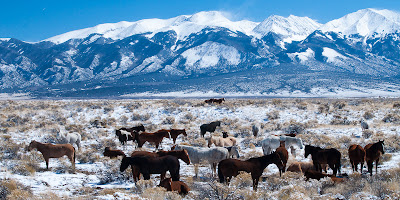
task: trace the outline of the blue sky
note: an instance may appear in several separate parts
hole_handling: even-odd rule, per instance
[[[388,9],[396,11],[400,11],[400,0],[331,0],[327,1],[323,0],[239,0],[203,0],[199,1],[187,0],[1,0],[0,5],[0,38],[11,37],[32,42],[41,40],[70,31],[89,27],[104,23],[110,23],[122,21],[134,21],[149,18],[160,18],[164,19],[182,15],[192,14],[201,11],[209,11],[214,10],[228,12],[232,20],[237,20],[246,19],[259,22],[273,14],[280,15],[285,17],[291,14],[299,16],[307,16],[321,23],[325,23],[331,20],[342,17],[344,15],[365,8],[375,8]]]

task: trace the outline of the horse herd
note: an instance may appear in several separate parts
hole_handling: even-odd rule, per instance
[[[129,141],[137,142],[138,147],[142,147],[145,141],[155,145],[157,152],[135,151],[128,157],[123,151],[106,147],[103,155],[111,158],[122,157],[120,168],[121,173],[131,166],[134,181],[138,180],[141,173],[146,181],[149,179],[151,174],[160,174],[160,186],[164,187],[168,190],[178,191],[181,194],[187,194],[190,189],[184,182],[180,181],[180,166],[179,159],[186,163],[195,165],[195,175],[197,178],[198,172],[198,165],[205,162],[211,166],[213,178],[216,173],[221,183],[229,183],[231,178],[238,175],[241,170],[250,173],[253,183],[253,189],[257,190],[258,182],[265,168],[271,164],[275,164],[278,168],[281,176],[286,170],[286,165],[289,158],[287,148],[291,148],[292,155],[295,155],[295,148],[305,149],[305,159],[311,154],[312,162],[312,166],[306,169],[299,165],[299,167],[308,179],[313,178],[317,179],[327,176],[336,177],[337,172],[341,170],[341,153],[336,149],[323,149],[319,147],[308,145],[303,146],[302,140],[294,135],[271,136],[261,141],[264,156],[251,158],[246,160],[239,160],[239,153],[236,138],[229,136],[225,131],[222,137],[211,136],[208,140],[208,147],[198,147],[183,145],[175,145],[168,151],[158,150],[159,146],[164,138],[172,138],[174,145],[179,134],[187,136],[185,129],[163,129],[152,133],[146,132],[144,126],[140,125],[132,128],[121,128],[116,130],[116,135],[123,146]],[[364,161],[366,161],[368,166],[368,171],[372,177],[372,165],[375,160],[376,164],[376,173],[380,155],[384,153],[383,147],[384,143],[382,140],[376,143],[367,145],[363,148],[359,145],[354,145],[350,146],[348,153],[353,170],[357,171],[357,166],[360,162],[362,171]],[[46,167],[48,170],[49,158],[57,158],[67,155],[72,164],[73,169],[75,169],[75,148],[70,144],[49,144],[32,141],[27,148],[29,151],[35,148],[41,152],[46,162]],[[206,132],[214,132],[217,126],[221,125],[220,121],[208,123],[200,126],[200,134],[203,138]],[[327,175],[322,173],[323,168],[326,172],[326,166],[329,166],[333,171],[333,175]],[[169,171],[171,178],[166,178],[166,171]],[[287,171],[291,171],[295,167],[289,166]],[[213,143],[216,147],[211,147]]]

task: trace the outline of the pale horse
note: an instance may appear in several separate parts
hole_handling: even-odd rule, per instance
[[[225,138],[217,136],[210,136],[212,137],[208,138],[208,147],[211,147],[212,143],[213,144],[218,147],[236,146],[237,141],[236,138],[235,138],[231,136]]]
[[[210,148],[204,147],[197,147],[182,145],[176,145],[174,149],[175,150],[180,150],[184,149],[188,152],[191,163],[195,165],[195,174],[197,178],[198,172],[198,164],[204,163],[205,162],[211,165],[212,169],[212,178],[216,172],[216,167],[218,163],[222,160],[229,158],[229,152],[226,148],[222,147],[214,147]]]
[[[285,145],[286,149],[288,149],[294,146],[296,146],[300,148],[301,149],[303,149],[303,144],[301,138],[292,137],[284,136],[271,136],[261,141],[264,155],[266,155],[270,154],[274,150],[280,146],[280,141],[285,141]]]
[[[60,132],[57,133],[57,138],[59,138],[61,139],[61,143],[65,144],[68,143],[72,145],[75,144],[77,145],[78,149],[80,149],[81,135],[79,133],[75,132],[71,133],[66,133],[65,135],[65,131],[61,129]]]

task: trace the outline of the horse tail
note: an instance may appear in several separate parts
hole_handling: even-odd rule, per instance
[[[218,173],[219,181],[220,183],[224,183],[225,179],[224,181],[224,176],[222,172],[222,170],[220,164],[218,166]]]

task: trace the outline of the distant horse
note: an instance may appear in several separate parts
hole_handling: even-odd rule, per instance
[[[62,143],[66,144],[67,143],[72,144],[70,145],[76,144],[79,149],[80,149],[81,136],[80,134],[76,132],[64,134],[63,131],[61,131],[57,134],[57,138],[58,137],[61,139]]]
[[[205,103],[216,103],[220,104],[224,101],[226,100],[224,98],[218,99],[210,98],[212,99],[205,100]]]
[[[75,170],[75,148],[70,144],[57,144],[41,143],[34,140],[32,140],[27,149],[29,151],[36,148],[37,150],[41,152],[46,163],[46,169],[48,169],[49,162],[49,158],[59,158],[65,155],[68,157],[72,164],[73,170]]]
[[[176,142],[176,138],[177,140],[178,135],[183,134],[185,136],[187,136],[187,134],[185,130],[186,129],[172,129],[169,131],[171,136],[173,140],[174,145]]]
[[[276,149],[276,153],[278,153],[281,159],[283,164],[283,168],[281,168],[279,169],[280,175],[281,176],[284,171],[285,173],[286,167],[286,166],[289,156],[287,149],[285,147],[285,141],[281,141],[280,144],[280,146]]]
[[[181,195],[186,195],[190,191],[190,187],[189,189],[188,185],[181,181],[172,181],[172,179],[171,178],[167,178],[163,180],[162,179],[158,186],[163,187],[167,189],[167,191],[176,191]]]
[[[321,149],[320,147],[316,147],[308,145],[306,145],[305,150],[305,156],[307,159],[307,156],[311,154],[312,156],[313,163],[316,170],[317,171],[322,172],[322,168],[321,164],[328,164],[331,169],[333,170],[333,174],[336,176],[338,169],[340,173],[341,163],[341,154],[338,150],[333,148],[329,149]]]
[[[118,129],[117,131],[116,129],[116,135],[118,138],[121,144],[124,145],[128,142],[126,141],[135,141],[135,134],[128,131],[122,129]]]
[[[274,152],[271,154],[260,157],[252,158],[244,161],[235,159],[226,159],[219,162],[218,167],[218,175],[220,183],[229,183],[231,177],[238,175],[240,171],[244,171],[251,174],[253,182],[253,190],[257,190],[258,183],[259,179],[262,174],[264,170],[268,165],[273,163],[277,165],[279,169],[283,168],[283,164],[280,157],[277,153]]]
[[[211,147],[212,143],[213,144],[218,147],[232,146],[236,146],[236,138],[230,136],[225,138],[217,136],[217,137],[210,136],[210,138],[208,138],[208,147]]]
[[[187,164],[189,165],[190,163],[190,159],[188,154],[186,150],[182,150],[178,151],[177,150],[169,151],[162,151],[162,150],[155,153],[154,152],[140,151],[134,151],[131,155],[131,157],[145,156],[146,157],[160,157],[164,156],[169,155],[173,156],[183,161]],[[140,177],[140,170],[138,167],[132,166],[132,172],[134,181],[137,181]]]
[[[364,148],[359,145],[354,144],[349,147],[348,152],[353,171],[358,171],[358,165],[360,162],[361,166],[361,174],[362,172],[365,159],[366,152],[365,152]]]
[[[213,122],[212,122],[208,124],[204,124],[200,126],[201,134],[202,137],[204,137],[204,136],[207,131],[211,133],[215,131],[216,129],[216,127],[221,125],[221,122],[219,121],[215,121]]]
[[[280,146],[280,141],[285,141],[285,145],[286,149],[291,148],[289,147],[295,146],[300,147],[298,148],[303,149],[303,144],[301,138],[290,137],[286,136],[271,136],[261,141],[264,155],[267,155],[274,150]]]
[[[240,157],[239,153],[238,148],[237,146],[231,146],[229,147],[223,147],[226,148],[228,150],[229,154],[228,158],[238,158]]]
[[[136,131],[137,132],[141,132],[139,131],[145,132],[145,129],[143,125],[138,125],[140,126],[137,126],[129,128],[121,128],[118,130],[124,130],[132,133],[132,132]]]
[[[138,147],[141,148],[145,142],[154,143],[156,147],[157,150],[164,137],[169,138],[170,138],[169,131],[164,129],[153,133],[143,132],[140,134],[139,135],[136,131],[135,134],[136,141],[138,142]]]
[[[129,157],[124,157],[121,162],[120,169],[121,172],[125,171],[129,165],[137,167],[142,174],[145,180],[150,180],[150,174],[161,174],[161,180],[163,180],[167,171],[169,171],[173,181],[179,181],[180,175],[179,176],[180,165],[177,157],[172,156],[168,155],[167,156],[157,157],[147,157],[143,156]]]
[[[181,145],[175,145],[174,150],[179,150],[186,149],[188,153],[192,164],[196,165],[205,162],[211,165],[212,169],[212,176],[216,171],[216,166],[219,161],[229,158],[229,153],[227,149],[222,147],[214,147],[210,148],[204,147],[196,147]],[[195,174],[197,178],[197,170]]]
[[[119,156],[125,157],[126,156],[124,152],[120,150],[114,150],[109,148],[111,147],[105,147],[105,152],[104,150],[103,155],[111,158],[115,158]]]
[[[252,127],[252,132],[254,137],[257,137],[258,133],[259,133],[259,129],[257,125],[256,127],[255,123]]]
[[[378,142],[369,144],[364,147],[366,154],[366,160],[368,168],[368,171],[372,177],[372,173],[373,163],[375,160],[376,170],[376,174],[379,161],[381,154],[384,154],[384,142],[383,140]]]

